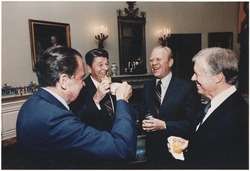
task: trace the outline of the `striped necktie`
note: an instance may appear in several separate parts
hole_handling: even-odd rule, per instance
[[[154,92],[155,96],[154,101],[154,106],[156,114],[159,115],[159,110],[161,103],[161,84],[162,84],[161,80],[159,80],[156,86],[155,88],[154,86]]]
[[[114,114],[114,106],[112,102],[112,98],[110,94],[107,94],[103,100],[102,106],[105,108],[108,113],[108,115],[112,117]]]

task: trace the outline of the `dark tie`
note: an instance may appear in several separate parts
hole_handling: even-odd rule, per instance
[[[162,84],[161,80],[159,80],[155,88],[154,89],[155,98],[154,99],[154,104],[155,112],[158,116],[159,114],[159,110],[161,103],[161,84]]]
[[[209,101],[205,106],[202,114],[200,119],[199,124],[200,126],[203,122],[203,120],[208,111],[211,106],[211,101]]]
[[[105,108],[108,113],[108,115],[112,117],[114,115],[114,111],[112,102],[112,98],[110,94],[107,94],[103,100],[102,106]]]

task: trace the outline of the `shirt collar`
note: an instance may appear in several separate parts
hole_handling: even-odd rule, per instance
[[[96,88],[99,86],[100,82],[96,81],[90,74],[90,77],[94,84]]]
[[[163,88],[169,87],[168,86],[170,81],[172,77],[172,72],[169,72],[166,76],[161,79],[157,79],[156,84],[157,84],[159,80],[161,80]]]
[[[47,88],[43,87],[42,89],[46,90],[48,92],[53,96],[59,101],[69,110],[70,110],[69,106],[68,105],[64,99],[60,96],[54,92]]]
[[[223,91],[214,97],[211,101],[211,107],[216,108],[218,106],[224,101],[237,90],[235,86],[232,86],[227,89]]]

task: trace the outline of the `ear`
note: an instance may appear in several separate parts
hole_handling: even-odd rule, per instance
[[[67,83],[69,78],[68,75],[64,74],[61,74],[59,78],[59,85],[61,89],[66,90],[67,88]]]
[[[218,83],[225,82],[225,77],[223,73],[221,71],[220,73],[215,75],[215,83]]]
[[[171,58],[169,60],[169,67],[171,68],[174,62],[174,60],[175,59]]]
[[[91,66],[87,65],[87,70],[90,74],[92,71]]]

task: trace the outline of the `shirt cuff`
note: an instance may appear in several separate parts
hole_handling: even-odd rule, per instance
[[[95,104],[99,111],[100,109],[101,111],[101,107],[100,104],[96,103]]]
[[[166,122],[164,121],[163,120],[164,124],[164,130],[166,130]]]

